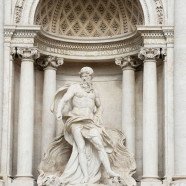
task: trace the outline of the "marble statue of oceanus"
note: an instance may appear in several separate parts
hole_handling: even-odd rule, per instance
[[[60,136],[56,137],[52,143],[49,146],[39,166],[39,176],[37,182],[39,186],[55,186],[78,185],[101,185],[124,186],[135,186],[136,183],[132,176],[135,172],[136,164],[133,156],[124,145],[125,137],[119,130],[105,128],[101,119],[102,111],[99,96],[92,83],[93,73],[93,69],[89,67],[83,67],[80,72],[81,82],[69,85],[66,85],[58,90],[55,95],[53,104],[51,109],[63,126],[63,130]]]

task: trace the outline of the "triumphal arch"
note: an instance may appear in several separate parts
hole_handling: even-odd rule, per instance
[[[178,186],[186,185],[186,153],[183,149],[186,143],[184,119],[186,115],[184,98],[185,94],[185,60],[184,45],[186,32],[184,28],[186,18],[183,1],[164,0],[28,0],[7,0],[2,3],[0,21],[0,34],[5,36],[0,39],[1,64],[0,69],[1,78],[0,87],[0,118],[1,128],[0,132],[1,138],[0,185],[7,186],[35,186],[38,175],[37,171],[43,155],[50,143],[62,131],[62,127],[50,110],[51,104],[56,90],[66,84],[79,82],[79,71],[83,66],[88,66],[94,69],[94,76],[93,83],[99,92],[100,99],[103,107],[103,122],[105,128],[113,128],[123,131],[125,138],[125,144],[127,148],[134,156],[136,163],[136,171],[133,176],[137,184],[144,186],[174,185]],[[175,26],[175,41],[174,38],[174,24]]]

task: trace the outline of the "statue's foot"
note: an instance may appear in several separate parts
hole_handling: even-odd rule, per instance
[[[108,175],[111,177],[120,177],[120,175],[111,170],[108,172]]]
[[[82,185],[84,183],[88,183],[89,179],[89,177],[88,176],[84,176],[83,180],[81,181]]]

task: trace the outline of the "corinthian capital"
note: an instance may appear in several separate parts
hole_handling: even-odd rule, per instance
[[[39,57],[39,53],[37,49],[38,48],[32,48],[20,47],[18,48],[17,49],[17,53],[20,58],[25,59],[35,59]]]
[[[56,70],[59,66],[63,65],[64,61],[64,59],[62,58],[57,57],[49,55],[50,56],[43,56],[43,57],[39,59],[37,63],[44,69],[54,69]]]
[[[158,48],[142,48],[138,55],[138,57],[142,60],[152,60],[158,58],[160,55],[160,49]]]
[[[133,70],[138,67],[139,67],[140,63],[138,59],[137,61],[137,58],[133,56],[128,56],[124,57],[120,57],[115,59],[115,64],[120,66],[123,70],[127,69],[129,70]]]

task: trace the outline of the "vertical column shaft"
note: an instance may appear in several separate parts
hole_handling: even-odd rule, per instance
[[[157,177],[158,175],[158,134],[157,113],[157,82],[156,65],[156,61],[154,60],[149,61],[145,60],[144,63],[144,74],[143,83],[144,81],[143,90],[143,176],[146,177],[152,177],[150,176]]]
[[[43,104],[42,123],[42,148],[43,148],[42,152],[45,152],[45,150],[48,145],[53,139],[55,135],[55,118],[53,113],[51,113],[50,109],[56,89],[56,70],[51,68],[48,68],[44,70],[44,77],[43,96]]]
[[[44,76],[43,95],[43,104],[42,123],[42,153],[44,153],[49,144],[50,143],[51,143],[56,133],[55,117],[53,113],[50,110],[51,105],[53,101],[54,95],[56,91],[56,73],[57,67],[63,64],[63,59],[60,59],[52,56],[48,56],[43,59],[40,60],[39,63],[44,69]]]
[[[18,150],[17,171],[17,177],[32,177],[32,168],[33,148],[33,141],[34,113],[34,62],[33,57],[37,52],[37,50],[33,49],[24,49],[24,48],[19,51],[22,56],[20,82],[19,110],[18,133]]]
[[[144,60],[143,82],[143,179],[147,179],[156,180],[158,177],[158,126],[157,101],[157,76],[156,61],[155,57],[159,55],[159,51],[158,49],[148,48],[143,48],[140,52],[139,57]]]
[[[130,152],[134,154],[135,154],[135,66],[134,62],[132,58],[128,56],[122,59],[117,59],[115,63],[121,67],[123,71],[122,84],[122,131],[125,133],[126,137],[126,145]]]

